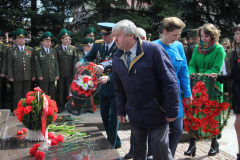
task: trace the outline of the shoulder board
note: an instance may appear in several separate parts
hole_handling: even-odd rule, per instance
[[[102,39],[98,40],[97,41],[96,39],[95,44],[103,43],[105,41]]]
[[[32,47],[26,46],[27,49],[34,49]]]
[[[0,41],[0,43],[4,43],[2,42]]]
[[[37,48],[35,48],[36,51],[41,49],[41,47]]]

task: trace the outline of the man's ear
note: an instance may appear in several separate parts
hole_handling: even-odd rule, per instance
[[[145,40],[146,40],[146,37],[144,35],[142,39]]]

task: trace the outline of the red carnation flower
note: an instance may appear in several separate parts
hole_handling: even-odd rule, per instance
[[[48,107],[48,116],[53,116],[54,112],[54,108],[50,107]]]
[[[51,143],[50,145],[53,146],[58,145],[58,140],[57,142],[54,138],[53,140],[52,138]]]
[[[210,107],[206,107],[203,109],[203,113],[206,115],[209,115],[211,113],[212,109]]]
[[[213,100],[213,102],[212,100],[210,104],[211,106],[212,107],[214,108],[219,107],[219,102],[218,104],[217,100]]]
[[[35,157],[35,156],[37,152],[37,150],[33,148],[30,148],[29,153],[30,155]]]
[[[24,134],[23,133],[23,131],[19,131],[15,134],[20,135]]]
[[[193,131],[197,131],[198,129],[199,128],[195,125],[191,125],[190,127]]]
[[[22,102],[22,101],[21,99],[18,103],[17,109],[23,106],[21,104]]]
[[[209,99],[209,95],[205,92],[201,93],[200,99],[204,102],[208,100]]]
[[[21,114],[17,116],[17,119],[20,121],[18,122],[22,122],[23,116],[23,114]]]
[[[204,100],[204,103],[206,107],[210,107],[211,103],[211,101],[210,100],[206,100],[205,102]]]
[[[27,132],[27,128],[22,128],[21,131],[23,131],[25,134]]]
[[[57,140],[59,142],[64,142],[64,137],[62,135],[58,135]]]
[[[200,107],[198,108],[202,107],[203,103],[203,101],[199,98],[196,103],[196,107]]]
[[[55,137],[55,133],[53,132],[48,132],[48,138],[51,138],[51,140],[54,135]]]
[[[40,144],[38,143],[36,144],[34,144],[32,148],[36,149],[37,150],[40,146]]]
[[[228,103],[224,102],[222,102],[219,107],[221,110],[227,110],[230,105]]]
[[[214,129],[216,130],[211,131],[211,135],[218,135],[220,131],[219,129]]]
[[[45,153],[40,151],[38,151],[35,156],[35,160],[43,160],[45,156]]]
[[[54,107],[54,112],[57,113],[58,113],[58,109],[55,105]]]
[[[208,127],[204,127],[206,128],[202,128],[202,131],[206,133],[208,133],[212,130]]]
[[[49,106],[53,108],[57,106],[56,103],[56,101],[49,99],[50,103],[49,102]]]
[[[34,99],[35,101],[35,97],[33,96],[28,96],[26,100],[26,102],[29,106]]]
[[[78,83],[72,82],[71,87],[72,90],[74,91],[78,91],[80,87],[76,84]]]
[[[29,91],[26,95],[26,97],[32,96],[36,93],[33,91]]]
[[[217,120],[211,119],[209,123],[209,126],[212,128],[217,128],[219,124],[219,122]]]
[[[27,106],[25,107],[24,108],[24,114],[27,115],[28,114],[33,110],[31,106]]]
[[[221,112],[221,111],[219,108],[215,108],[212,112],[212,116],[214,117],[219,115]]]
[[[201,93],[200,88],[201,87],[195,86],[192,88],[192,92],[195,93]]]
[[[55,122],[57,118],[57,114],[55,114],[53,120],[53,122]]]

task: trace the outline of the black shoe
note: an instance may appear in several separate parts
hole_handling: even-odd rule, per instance
[[[125,159],[129,159],[133,158],[133,153],[129,152],[129,153],[125,155]]]
[[[217,154],[218,152],[219,154],[219,144],[216,139],[217,138],[212,138],[211,148],[210,149],[208,153],[208,156],[213,156]]]
[[[196,144],[195,146],[196,142],[196,139],[191,137],[190,142],[190,144],[188,149],[185,153],[184,151],[184,155],[195,157],[196,149]]]
[[[115,144],[115,149],[121,148],[121,145],[116,146]]]
[[[240,154],[237,154],[237,160],[240,160]]]

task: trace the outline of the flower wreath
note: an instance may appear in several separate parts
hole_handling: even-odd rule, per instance
[[[186,99],[183,99],[183,111],[185,112],[184,125],[184,129],[189,133],[195,138],[201,140],[205,139],[209,139],[217,136],[222,130],[226,124],[229,117],[230,107],[230,95],[222,92],[214,83],[214,80],[210,79],[207,74],[196,74],[198,75],[193,74],[190,78],[192,89],[192,94],[193,100],[190,105],[186,105]]]

